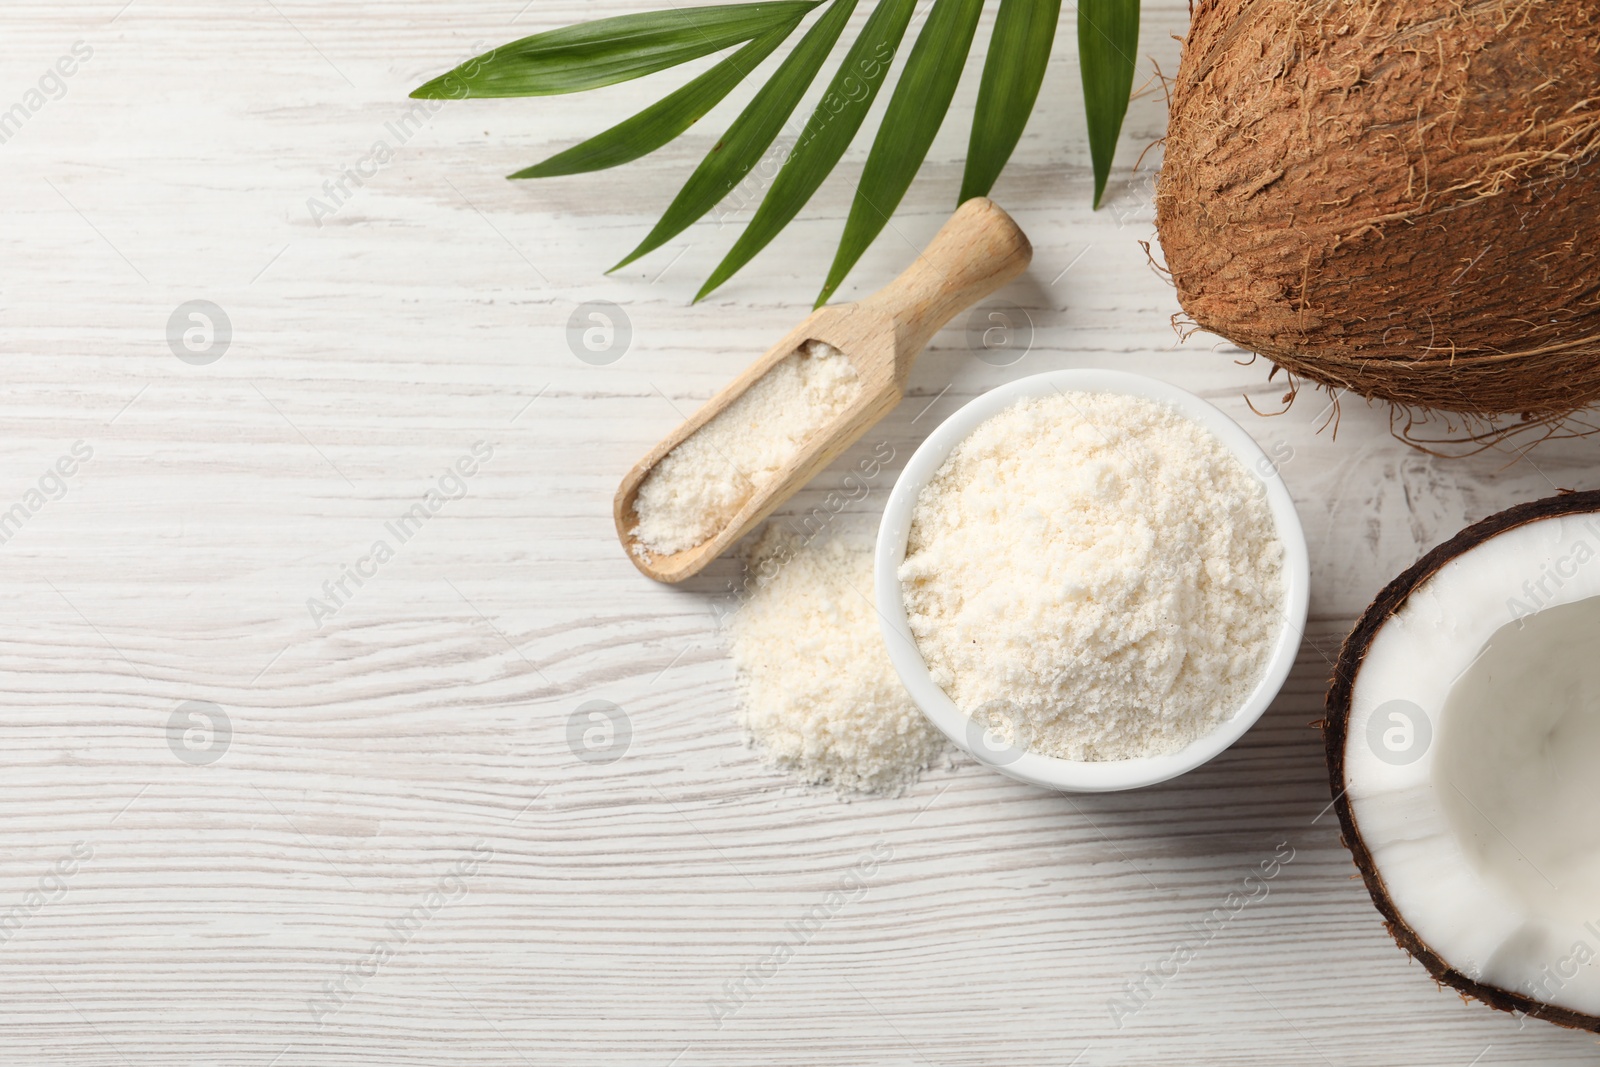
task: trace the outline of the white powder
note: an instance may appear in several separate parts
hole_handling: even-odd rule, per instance
[[[770,481],[799,455],[806,440],[841,414],[858,398],[862,386],[849,359],[833,347],[813,340],[778,363],[729,406],[665,456],[644,479],[634,501],[638,522],[631,534],[649,554],[669,555],[701,544],[725,528],[756,489]]]
[[[928,723],[906,693],[885,651],[873,602],[871,544],[813,540],[770,526],[756,545],[749,564],[754,588],[727,627],[742,692],[741,724],[770,760],[812,784],[830,783],[838,792],[900,792],[946,750],[944,737]]]
[[[961,709],[996,727],[1001,736],[1044,754],[1077,760],[1111,760],[1175,752],[1233,714],[1258,682],[1283,619],[1282,549],[1261,482],[1207,430],[1165,405],[1142,398],[1075,392],[1022,400],[986,422],[956,448],[917,499],[905,562],[899,570],[913,633],[934,679]]]

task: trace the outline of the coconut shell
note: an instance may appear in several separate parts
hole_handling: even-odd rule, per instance
[[[1392,937],[1438,981],[1499,1010],[1522,1013],[1571,1028],[1600,1032],[1600,1017],[1549,1005],[1514,991],[1480,983],[1453,968],[1421,939],[1391,900],[1375,860],[1364,841],[1347,796],[1344,760],[1354,687],[1358,673],[1380,628],[1405,605],[1412,593],[1453,559],[1501,534],[1532,522],[1571,515],[1600,513],[1600,490],[1560,495],[1512,507],[1480,521],[1430,551],[1379,593],[1343,644],[1326,701],[1327,715],[1322,725],[1333,804],[1341,824],[1343,843],[1349,848],[1363,880]]]
[[[1268,358],[1297,377],[1397,404],[1494,417],[1514,413],[1548,422],[1600,398],[1600,3],[1595,0],[1202,0],[1196,6],[1171,99],[1171,115],[1156,202],[1161,246],[1182,306],[1193,324]]]

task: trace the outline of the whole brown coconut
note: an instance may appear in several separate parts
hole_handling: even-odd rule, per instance
[[[1156,211],[1161,244],[1184,310],[1196,324],[1322,385],[1392,402],[1488,417],[1513,414],[1548,423],[1600,398],[1600,0],[1202,0],[1196,7],[1174,89]]]

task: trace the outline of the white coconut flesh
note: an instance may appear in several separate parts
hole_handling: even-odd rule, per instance
[[[1425,580],[1375,634],[1352,687],[1344,756],[1344,782],[1353,820],[1394,909],[1427,947],[1466,978],[1587,1015],[1600,1016],[1600,515],[1569,515],[1530,522],[1469,549]]]

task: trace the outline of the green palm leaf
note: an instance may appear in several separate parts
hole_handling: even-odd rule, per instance
[[[1049,62],[1062,0],[1001,0],[982,78],[971,131],[960,201],[988,195],[1010,158],[1031,115]]]
[[[817,301],[818,307],[828,299],[887,223],[920,168],[948,110],[970,49],[984,0],[937,0],[910,54],[884,116],[864,170],[832,268]]]
[[[645,240],[611,270],[616,271],[667,242],[704,215],[738,185],[766,152],[812,82],[856,7],[859,0],[835,0],[826,13],[802,39],[697,168]]]
[[[479,56],[412,91],[413,98],[446,99],[556,95],[596,88],[644,76],[753,39],[784,24],[795,22],[823,0],[774,0],[770,2],[707,6],[625,15],[583,23],[526,37]]]
[[[528,179],[584,173],[614,167],[649,154],[679,136],[717,104],[786,39],[800,22],[785,23],[752,41],[726,59],[660,101],[598,135],[508,177],[514,179]]]
[[[1078,21],[1080,62],[1091,153],[1095,177],[1094,206],[1098,207],[1102,198],[1131,93],[1137,48],[1140,10],[1139,0],[1079,0]]]
[[[748,227],[694,299],[698,301],[724,283],[772,240],[797,214],[835,166],[869,112],[914,10],[915,0],[881,0],[848,53]]]
[[[827,2],[826,13],[806,32],[691,175],[651,231],[613,271],[660,247],[692,225],[747,180],[792,118],[859,5],[859,0],[746,0],[604,18],[533,35],[489,51],[418,87],[411,96],[430,100],[567,94],[627,81],[724,50],[734,50],[714,66],[618,124],[511,176],[529,178],[587,173],[631,162],[667,144],[703,118],[792,36],[808,13]],[[886,226],[924,162],[953,101],[985,0],[933,0],[927,25],[919,32],[875,138],[818,303],[831,296]],[[885,81],[920,0],[873,0],[873,9],[746,227],[695,298],[697,302],[718,288],[759,254],[806,206],[857,136]],[[989,193],[1019,144],[1048,68],[1062,0],[1000,0],[970,131],[960,201]],[[1079,52],[1094,178],[1094,205],[1103,198],[1131,92],[1138,40],[1140,0],[1078,0]]]

